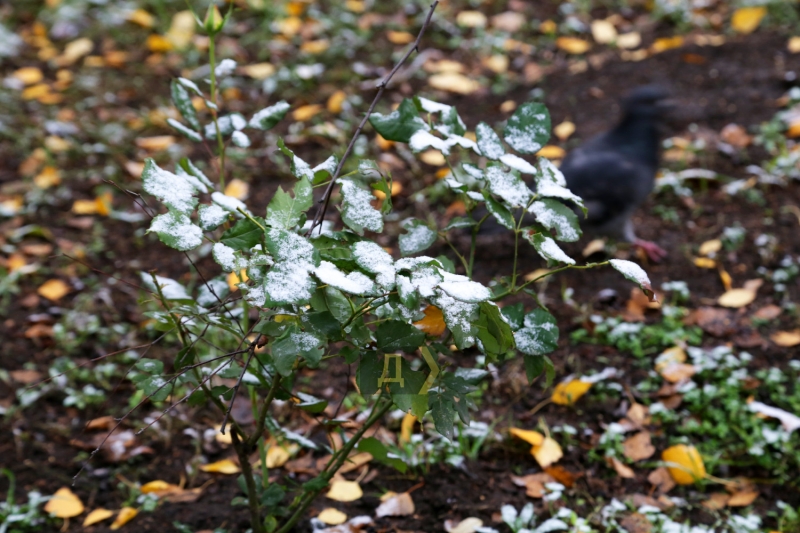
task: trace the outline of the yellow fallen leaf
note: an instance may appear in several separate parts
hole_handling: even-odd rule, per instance
[[[343,474],[356,470],[372,461],[374,458],[369,452],[361,452],[349,456],[338,472],[338,473]]]
[[[735,288],[727,291],[719,297],[718,302],[717,302],[720,306],[732,308],[740,308],[748,305],[754,301],[756,297],[756,291],[743,288]]]
[[[408,44],[415,40],[415,36],[409,32],[399,31],[390,30],[386,32],[387,39],[393,44],[399,45]]]
[[[567,382],[558,383],[555,388],[551,396],[551,400],[555,403],[561,405],[572,405],[591,388],[592,383],[577,379]]]
[[[660,373],[663,369],[672,364],[683,363],[686,361],[687,357],[685,350],[679,346],[674,346],[661,353],[655,360],[655,370]]]
[[[152,34],[146,38],[145,45],[148,50],[154,53],[162,53],[167,52],[173,49],[173,46],[169,39],[163,36],[155,34]]]
[[[550,269],[543,268],[539,268],[525,275],[524,278],[525,281],[530,281],[538,279],[541,281],[546,278],[541,278],[550,272]]]
[[[0,212],[5,216],[9,216],[14,215],[20,212],[24,203],[24,199],[21,195],[17,195],[5,200],[0,201]]]
[[[146,28],[152,28],[155,24],[155,17],[148,12],[142,9],[137,9],[127,14],[126,20],[133,23]]]
[[[331,499],[342,502],[348,502],[358,500],[363,496],[363,492],[358,482],[341,479],[337,479],[332,482],[329,490],[326,496]]]
[[[728,272],[723,269],[719,269],[719,274],[722,284],[726,291],[731,290],[732,286],[732,278]]]
[[[800,119],[790,124],[786,132],[785,133],[787,137],[792,138],[800,137]]]
[[[275,74],[276,68],[271,63],[265,62],[245,66],[241,68],[242,72],[246,75],[257,80],[263,80]]]
[[[563,456],[563,452],[559,444],[553,439],[549,437],[545,437],[541,445],[531,447],[531,454],[536,460],[541,468],[545,468],[559,461]]]
[[[396,181],[392,181],[390,193],[392,197],[398,195],[404,189],[401,183]],[[372,192],[375,197],[382,200],[385,199],[385,193],[379,190],[373,189]]]
[[[379,148],[383,151],[385,151],[392,147],[395,143],[394,141],[390,141],[386,139],[379,134],[376,134],[376,143]]]
[[[711,269],[716,268],[716,261],[712,259],[705,257],[698,257],[693,260],[694,265],[700,268]]]
[[[289,451],[286,447],[275,444],[272,444],[269,448],[266,455],[266,460],[267,468],[277,468],[281,467],[289,460],[291,456]]]
[[[534,446],[539,446],[544,442],[545,438],[542,434],[537,431],[531,430],[526,430],[513,427],[509,429],[509,434],[513,437],[518,438]]]
[[[416,416],[409,413],[406,413],[403,418],[401,425],[401,430],[399,439],[401,443],[409,443],[413,432],[414,425],[417,419]]]
[[[148,151],[160,151],[165,150],[176,143],[176,138],[171,135],[160,135],[162,136],[141,137],[136,139],[135,143],[138,147]]]
[[[7,261],[6,266],[9,272],[13,272],[22,268],[27,264],[25,256],[19,253],[14,253],[9,256]]]
[[[240,200],[244,200],[248,197],[249,193],[249,184],[240,179],[236,178],[229,182],[226,186],[224,190],[224,195],[231,196]]]
[[[310,119],[321,112],[323,108],[322,104],[308,104],[295,109],[292,113],[294,120],[299,121],[306,121]]]
[[[436,89],[452,92],[458,94],[467,95],[477,91],[480,87],[480,83],[462,74],[455,72],[446,72],[433,75],[428,80],[428,84],[432,87]]]
[[[66,151],[72,146],[70,142],[58,136],[50,135],[45,138],[45,146],[49,151],[54,152],[60,153]]]
[[[82,37],[67,44],[63,54],[56,59],[57,65],[62,67],[71,65],[84,56],[89,54],[95,46],[92,40],[86,37]]]
[[[419,159],[423,162],[429,165],[434,166],[442,166],[446,164],[446,159],[442,153],[438,150],[433,149],[427,150],[419,154]]]
[[[456,22],[459,26],[473,28],[484,28],[487,24],[487,16],[480,11],[460,11],[456,18]]]
[[[85,508],[80,498],[76,495],[67,487],[62,487],[54,494],[44,507],[44,511],[58,518],[71,518],[79,515],[83,513]]]
[[[44,77],[42,71],[36,67],[24,67],[13,72],[12,76],[26,85],[30,85],[38,83],[42,81]]]
[[[777,345],[783,347],[792,347],[800,345],[800,330],[796,330],[792,331],[779,331],[775,333],[770,337],[773,342]]]
[[[407,516],[412,515],[415,511],[415,506],[412,497],[408,492],[404,492],[382,501],[382,503],[375,509],[375,516],[379,518],[387,516]]]
[[[800,53],[800,36],[795,36],[790,38],[787,44],[787,50],[791,53]]]
[[[363,0],[346,0],[345,5],[346,9],[352,12],[356,13],[360,13],[364,12],[366,8],[365,4]]]
[[[417,328],[429,335],[437,337],[443,334],[446,328],[441,309],[432,305],[428,305],[423,311],[425,318],[413,323]]]
[[[241,283],[246,282],[249,278],[246,273],[246,269],[242,269],[238,275],[234,272],[229,273],[227,277],[227,281],[229,288],[232,292],[238,290],[238,284]]]
[[[299,32],[303,25],[303,23],[301,19],[295,16],[291,16],[284,19],[278,20],[276,23],[279,33],[288,38],[292,38]]]
[[[720,239],[714,239],[703,242],[700,246],[699,249],[699,254],[702,256],[710,256],[720,251],[722,247],[722,243]]]
[[[563,158],[566,154],[565,150],[559,146],[551,145],[546,145],[536,153],[536,157],[544,157],[548,159],[559,159]]]
[[[627,50],[633,49],[639,47],[641,43],[641,34],[638,32],[629,32],[618,36],[616,43],[618,47]]]
[[[510,113],[514,111],[517,107],[517,102],[513,100],[506,100],[500,104],[499,109],[502,113]]]
[[[178,487],[175,485],[162,480],[155,480],[145,484],[140,487],[140,492],[144,494],[153,493],[158,493],[173,490]]]
[[[47,84],[41,83],[28,87],[22,91],[21,96],[23,100],[32,100],[39,99],[44,96],[50,93],[50,88]]]
[[[496,74],[502,74],[508,71],[509,64],[509,60],[508,56],[501,54],[495,54],[484,59],[483,64],[486,68],[490,70]]]
[[[347,520],[347,515],[341,511],[337,509],[333,508],[327,508],[321,511],[317,517],[317,519],[323,522],[324,524],[334,526],[342,524]]]
[[[663,451],[662,456],[662,460],[666,462],[668,470],[674,481],[679,484],[684,485],[692,484],[706,476],[706,471],[703,460],[695,447],[683,444],[677,444]]]
[[[587,41],[576,37],[560,37],[556,39],[556,46],[570,54],[584,54],[591,48],[591,44]]]
[[[123,507],[119,512],[110,527],[111,530],[118,530],[137,516],[138,510],[134,508],[130,507]]]
[[[598,44],[608,44],[616,41],[618,36],[617,31],[613,24],[608,20],[594,20],[591,24],[591,32],[594,39]]]
[[[596,253],[601,252],[605,249],[605,239],[594,239],[588,243],[586,247],[582,251],[583,257],[588,257]]]
[[[345,102],[347,95],[344,91],[340,90],[336,90],[329,98],[326,105],[329,112],[336,114],[341,113],[343,104]]]
[[[751,33],[756,29],[767,12],[767,8],[764,6],[754,6],[752,7],[745,7],[737,9],[733,14],[731,21],[731,26],[737,33],[747,34]]]
[[[326,51],[330,48],[330,41],[326,39],[321,39],[317,40],[309,41],[303,43],[300,48],[300,51],[306,53],[315,55],[320,54]]]
[[[553,132],[558,139],[562,141],[566,140],[574,133],[576,128],[574,123],[568,121],[564,121],[557,125],[553,128]]]
[[[679,383],[693,376],[697,372],[697,368],[694,365],[682,363],[671,363],[664,366],[659,372],[664,379],[672,383]]]
[[[548,19],[540,23],[539,27],[539,31],[543,33],[550,34],[556,32],[558,28],[556,23],[552,20]]]
[[[165,36],[174,48],[181,49],[188,47],[191,43],[195,33],[196,22],[193,13],[189,10],[185,10],[177,13],[173,16],[170,27]]]
[[[304,14],[306,10],[307,6],[307,2],[303,1],[291,1],[286,6],[286,11],[288,15],[298,17]]]
[[[203,472],[224,474],[235,474],[240,472],[240,467],[230,459],[224,459],[213,463],[202,465],[198,468]]]
[[[41,189],[46,189],[59,184],[61,180],[59,170],[55,167],[45,166],[40,173],[33,178],[34,184]]]
[[[52,279],[47,281],[37,289],[37,293],[41,296],[53,301],[57,301],[68,294],[70,291],[70,287],[63,281],[59,279]]]
[[[87,527],[96,524],[105,520],[109,518],[114,515],[114,512],[110,510],[102,508],[98,508],[90,512],[85,519],[83,523],[83,527]]]
[[[660,53],[665,51],[683,46],[684,42],[684,38],[681,36],[676,36],[672,37],[669,37],[657,39],[653,44],[650,49],[654,53]]]

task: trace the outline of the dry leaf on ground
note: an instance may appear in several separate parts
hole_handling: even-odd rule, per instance
[[[380,518],[386,516],[407,516],[413,514],[415,510],[414,504],[410,494],[406,492],[396,495],[380,504],[375,513],[376,517]]]
[[[102,508],[98,508],[90,512],[85,519],[83,523],[83,527],[87,527],[98,523],[108,519],[109,518],[114,515],[114,512],[110,510]]]
[[[649,458],[656,452],[655,448],[651,442],[651,434],[647,431],[642,431],[623,441],[623,452],[626,457],[634,462]]]
[[[343,524],[347,519],[347,515],[343,512],[337,509],[333,508],[327,508],[320,512],[320,514],[316,517],[326,525],[336,525]]]
[[[607,456],[606,461],[610,467],[614,469],[620,477],[632,479],[636,477],[633,469],[623,463],[615,457],[611,456]]]
[[[130,507],[123,507],[119,512],[110,527],[111,530],[118,530],[137,516],[138,510],[134,508]]]
[[[203,472],[223,474],[236,474],[240,472],[240,468],[238,464],[229,459],[224,459],[213,463],[202,465],[198,468]]]
[[[667,463],[666,467],[676,483],[683,485],[692,484],[706,476],[706,471],[704,463],[699,453],[695,447],[683,444],[679,444],[670,447],[662,452],[662,460]]]
[[[58,490],[44,506],[44,511],[53,515],[59,518],[71,518],[79,515],[83,513],[85,508],[80,498],[76,495],[67,487],[63,487]]]
[[[329,490],[326,496],[334,501],[347,502],[358,500],[363,496],[363,492],[358,482],[341,479],[337,479],[332,482]]]

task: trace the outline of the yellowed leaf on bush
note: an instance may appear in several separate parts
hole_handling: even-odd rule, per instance
[[[795,36],[790,38],[787,44],[787,50],[791,53],[800,53],[800,36]]]
[[[611,22],[607,20],[594,20],[591,24],[591,32],[594,39],[598,44],[608,44],[613,42],[618,38],[617,30]]]
[[[413,431],[414,425],[417,419],[416,416],[409,413],[406,413],[403,418],[401,425],[401,430],[399,439],[401,443],[406,443],[410,442]]]
[[[746,489],[733,493],[726,504],[730,507],[744,507],[752,504],[759,495],[759,491],[752,489]]]
[[[244,74],[256,80],[263,80],[275,74],[276,68],[271,63],[266,62],[243,66],[241,69]]]
[[[83,527],[87,527],[98,523],[108,519],[109,518],[114,515],[114,512],[110,510],[102,508],[98,508],[90,512],[85,519],[83,523]]]
[[[548,159],[559,159],[563,158],[566,154],[565,150],[559,146],[553,145],[547,145],[542,148],[536,154],[537,157],[544,157]]]
[[[12,76],[26,85],[30,85],[38,83],[42,81],[44,77],[42,71],[37,67],[24,67],[13,72]]]
[[[44,506],[44,511],[53,515],[59,518],[71,518],[79,515],[83,513],[85,508],[80,498],[76,495],[67,487],[63,487],[58,490]]]
[[[720,239],[713,239],[704,242],[700,245],[698,253],[703,256],[710,256],[720,251],[722,247],[722,243]]]
[[[563,452],[559,444],[553,439],[549,437],[545,437],[541,445],[533,446],[531,450],[531,454],[542,468],[546,468],[551,465],[559,461],[563,456]]]
[[[559,37],[556,41],[556,46],[560,49],[572,54],[584,54],[591,48],[591,44],[587,41],[576,37]]]
[[[441,309],[432,305],[428,305],[423,311],[425,317],[417,322],[413,325],[427,334],[435,337],[443,334],[446,328]]]
[[[68,294],[71,289],[65,282],[59,279],[51,279],[42,284],[37,290],[37,293],[41,296],[53,301],[57,301]]]
[[[682,485],[692,484],[706,476],[706,471],[703,460],[695,447],[683,444],[677,444],[663,451],[662,456],[662,460],[667,463],[666,466],[670,474],[675,482]]]
[[[45,166],[40,173],[33,178],[34,184],[41,189],[46,189],[57,185],[61,182],[59,170],[55,167],[49,166]]]
[[[456,22],[459,26],[473,28],[484,28],[487,24],[487,17],[481,11],[461,11],[456,18]]]
[[[754,6],[752,7],[745,7],[737,9],[733,14],[731,21],[731,26],[736,32],[744,34],[752,33],[759,25],[767,12],[767,8],[764,6]]]
[[[526,430],[513,427],[509,429],[509,434],[513,437],[518,438],[534,446],[540,446],[544,441],[544,435],[537,431],[531,430]]]
[[[174,48],[179,49],[183,49],[189,46],[195,33],[196,22],[191,11],[185,10],[177,13],[173,16],[170,27],[165,36]]]
[[[771,335],[770,338],[776,345],[783,347],[792,347],[800,345],[800,330],[795,330],[793,331],[779,331]]]
[[[569,121],[564,121],[557,125],[553,128],[553,132],[558,139],[562,141],[566,140],[574,133],[576,129],[575,124]]]
[[[358,500],[363,496],[363,492],[358,482],[341,479],[337,479],[332,482],[329,490],[326,496],[334,501],[347,502]]]
[[[737,288],[726,291],[718,300],[718,304],[724,307],[735,308],[740,308],[748,305],[754,301],[756,297],[756,293],[755,291],[742,288]]]
[[[375,515],[379,518],[387,516],[405,516],[412,515],[416,509],[412,498],[410,494],[406,492],[396,495],[382,502],[375,511]]]
[[[618,36],[616,44],[620,48],[628,50],[636,48],[640,46],[641,42],[641,34],[638,32],[629,32]]]
[[[244,282],[245,282],[249,279],[244,268],[238,274],[234,272],[229,273],[227,277],[227,281],[229,288],[233,292],[238,290],[238,284]]]
[[[123,507],[119,512],[110,527],[111,530],[117,530],[121,528],[130,521],[137,516],[138,510],[134,508],[130,507]]]
[[[324,107],[320,104],[308,104],[295,109],[292,113],[294,120],[299,121],[306,121],[312,118],[321,112]]]
[[[230,181],[226,186],[224,190],[224,195],[231,196],[240,200],[244,200],[248,197],[249,193],[249,184],[240,179],[237,178]]]
[[[672,49],[681,47],[685,43],[683,36],[672,36],[674,37],[669,37],[657,39],[653,44],[650,49],[654,53],[660,53]]]
[[[320,512],[320,513],[317,517],[320,521],[327,525],[336,526],[344,523],[347,519],[347,515],[341,511],[337,509],[333,508],[327,508]]]
[[[393,44],[400,45],[409,44],[415,40],[415,36],[408,32],[390,30],[386,32],[387,39]]]
[[[135,143],[138,147],[148,151],[152,151],[152,152],[165,150],[176,143],[176,138],[171,135],[160,135],[162,136],[141,137],[136,139]]]
[[[133,23],[146,28],[152,28],[155,23],[155,17],[148,12],[142,9],[137,9],[127,14],[126,20]]]
[[[592,383],[580,380],[579,378],[568,382],[559,383],[555,388],[551,396],[551,400],[555,403],[561,405],[572,405],[591,388]]]
[[[343,104],[345,102],[347,95],[344,91],[338,90],[331,95],[328,100],[326,105],[329,112],[336,114],[341,113]]]
[[[236,474],[240,472],[240,467],[230,459],[224,459],[213,463],[202,465],[198,468],[203,472],[223,474]]]
[[[477,91],[480,87],[480,83],[462,74],[454,72],[446,72],[431,76],[428,80],[429,85],[436,89],[443,90],[459,94],[467,95]]]

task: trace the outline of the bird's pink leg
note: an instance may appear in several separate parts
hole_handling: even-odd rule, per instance
[[[656,263],[662,262],[661,261],[668,256],[668,252],[653,242],[637,239],[632,244],[642,249],[650,260]]]

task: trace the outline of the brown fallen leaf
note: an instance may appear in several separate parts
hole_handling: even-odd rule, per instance
[[[723,128],[720,133],[720,138],[725,142],[737,148],[745,148],[752,143],[752,136],[748,135],[746,130],[741,126],[732,123]]]
[[[770,338],[776,345],[783,347],[792,347],[800,345],[800,330],[795,330],[793,331],[779,331],[771,335]]]
[[[728,507],[743,507],[752,504],[759,495],[759,491],[752,489],[744,489],[731,495],[727,503]]]
[[[574,486],[576,480],[584,475],[583,473],[576,474],[567,470],[563,466],[557,465],[544,468],[545,473],[553,477],[558,482],[568,488]]]
[[[623,452],[626,457],[632,461],[638,461],[649,458],[657,451],[651,442],[651,434],[647,431],[642,431],[623,441]]]
[[[730,494],[717,492],[718,493],[712,493],[707,500],[703,501],[702,504],[705,507],[712,510],[718,510],[724,508],[727,504],[730,498]]]
[[[13,380],[17,382],[25,385],[29,385],[37,382],[41,380],[43,376],[43,374],[37,371],[28,369],[21,370],[10,371],[9,374]]]
[[[653,530],[653,526],[645,514],[637,513],[633,513],[626,516],[621,520],[620,525],[629,533],[651,533]]]
[[[660,371],[660,375],[666,380],[672,383],[678,383],[688,379],[697,373],[697,369],[694,365],[681,363],[671,363],[666,366]]]
[[[396,495],[380,504],[376,510],[375,516],[379,518],[387,516],[405,516],[412,515],[416,509],[410,494],[406,492]]]
[[[686,325],[696,325],[711,335],[718,337],[724,337],[732,334],[736,332],[736,326],[733,313],[729,310],[710,307],[702,307],[691,312],[685,321]]]
[[[774,304],[769,304],[757,310],[752,316],[755,318],[762,320],[771,320],[777,318],[782,312],[782,308]]]
[[[676,486],[676,484],[665,467],[659,467],[651,472],[648,476],[648,482],[654,486],[662,493],[666,493]]]
[[[511,479],[514,484],[521,487],[525,487],[526,491],[526,495],[532,498],[542,498],[545,493],[545,484],[557,481],[555,477],[547,473],[539,473],[520,476],[511,475]]]
[[[631,479],[636,477],[633,469],[623,463],[615,457],[611,456],[606,456],[606,460],[607,464],[615,470],[619,476],[623,478],[627,478]]]

